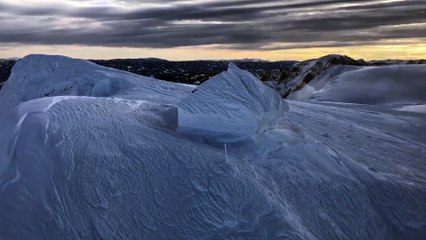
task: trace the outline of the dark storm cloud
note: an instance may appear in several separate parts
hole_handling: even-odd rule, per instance
[[[0,42],[6,43],[45,44],[75,44],[99,46],[136,47],[148,47],[161,48],[215,44],[220,46],[241,49],[280,49],[306,47],[360,45],[373,43],[385,40],[421,38],[426,37],[426,2],[422,0],[388,1],[362,0],[305,0],[279,1],[273,0],[261,1],[255,0],[211,1],[126,1],[126,6],[114,1],[102,6],[96,1],[85,1],[84,5],[76,4],[84,1],[70,0],[52,4],[23,5],[0,0]]]

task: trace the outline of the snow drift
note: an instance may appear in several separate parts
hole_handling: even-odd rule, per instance
[[[10,78],[3,86],[4,90],[0,91],[0,113],[28,100],[45,97],[56,96],[78,96],[109,97],[141,100],[154,100],[161,103],[174,103],[178,101],[192,90],[192,88],[184,85],[171,85],[167,82],[146,77],[143,77],[125,72],[99,66],[88,61],[73,59],[61,56],[30,55],[18,61],[13,68]],[[161,99],[158,95],[162,95]]]
[[[426,179],[424,159],[426,145],[423,134],[426,128],[423,116],[389,109],[380,109],[365,106],[290,102],[289,111],[282,117],[288,106],[250,75],[232,66],[229,71],[202,85],[193,93],[191,87],[149,79],[97,66],[83,61],[53,56],[30,56],[19,62],[10,79],[0,93],[1,124],[0,145],[0,239],[423,239],[426,233]],[[210,138],[227,143],[227,149],[188,138],[187,133],[203,132],[198,138]],[[53,96],[44,97],[45,91],[53,89]],[[214,128],[202,125],[198,121],[215,124]],[[74,90],[62,90],[68,83]],[[241,122],[244,128],[239,127],[235,122]]]

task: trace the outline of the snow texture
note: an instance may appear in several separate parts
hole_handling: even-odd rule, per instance
[[[280,239],[423,239],[426,234],[426,122],[423,114],[399,111],[388,107],[315,102],[311,103],[288,101],[289,111],[285,102],[278,101],[271,92],[250,75],[234,67],[191,92],[192,88],[145,78],[97,66],[83,61],[51,56],[30,56],[19,62],[6,86],[0,93],[1,124],[0,145],[0,239]],[[184,127],[202,131],[201,140],[210,136],[225,145],[189,138],[186,131],[180,133],[181,119]],[[205,121],[209,115],[216,127],[204,127],[196,121]],[[52,87],[55,96],[43,97],[46,89]],[[68,83],[76,90],[60,91]],[[234,122],[241,122],[248,130],[239,127]],[[224,131],[231,127],[229,137]],[[57,64],[53,71],[46,70]]]

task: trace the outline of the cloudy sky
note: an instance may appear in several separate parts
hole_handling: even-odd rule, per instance
[[[61,54],[85,58],[159,57],[171,59],[253,58],[272,59],[305,59],[331,53],[337,53],[370,59],[397,58],[426,58],[426,0],[248,0],[117,0],[0,0],[0,57],[19,57],[31,53]]]

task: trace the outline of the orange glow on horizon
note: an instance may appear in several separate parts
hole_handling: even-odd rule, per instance
[[[395,59],[426,59],[426,41],[410,43],[388,43],[381,45],[347,46],[348,47],[324,47],[282,50],[238,50],[228,49],[212,46],[204,46],[173,48],[168,49],[134,48],[102,47],[74,46],[49,46],[41,45],[19,46],[4,46],[0,47],[0,58],[21,57],[35,53],[61,55],[85,59],[103,59],[126,58],[147,58],[151,57],[160,58],[171,60],[224,59],[238,59],[251,58],[269,60],[303,60],[317,58],[329,54],[338,54],[347,55],[353,58],[358,59],[362,58],[366,60]]]

